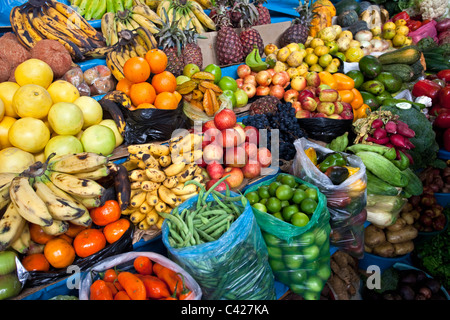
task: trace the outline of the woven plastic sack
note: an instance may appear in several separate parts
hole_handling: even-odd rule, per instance
[[[79,297],[80,300],[89,300],[89,293],[91,284],[99,278],[98,274],[111,268],[115,268],[122,271],[127,271],[135,273],[133,263],[135,258],[142,256],[146,256],[151,260],[184,276],[185,285],[192,291],[186,300],[200,300],[202,296],[202,292],[200,287],[190,274],[174,262],[162,255],[152,252],[127,252],[107,258],[96,264],[81,276],[80,282]]]
[[[249,203],[238,218],[231,224],[229,229],[217,240],[198,245],[181,248],[175,248],[170,245],[168,238],[169,227],[165,221],[162,227],[162,240],[168,251],[169,257],[189,272],[202,288],[203,298],[207,300],[272,300],[276,299],[273,274],[268,261],[268,251]],[[178,211],[182,212],[185,208],[189,208],[195,204],[199,196],[195,196],[181,204]],[[209,195],[206,202],[213,201],[213,196]],[[231,197],[239,195],[231,192]],[[241,205],[237,201],[235,205]]]
[[[321,192],[327,197],[327,206],[330,213],[331,237],[330,235],[331,244],[357,258],[362,258],[364,254],[364,225],[366,213],[362,210],[366,207],[367,199],[367,179],[365,166],[360,158],[354,155],[342,153],[347,159],[350,166],[359,168],[359,171],[349,177],[339,185],[334,185],[329,178],[312,163],[304,151],[311,147],[315,149],[317,154],[325,154],[333,153],[333,150],[323,147],[304,138],[300,138],[294,142],[296,153],[291,170],[292,174],[318,187]]]
[[[309,300],[317,300],[331,273],[330,266],[330,247],[329,236],[330,232],[329,215],[326,205],[326,198],[315,186],[296,177],[296,181],[318,190],[318,204],[307,225],[303,227],[298,227],[281,220],[270,214],[252,208],[258,224],[260,227],[269,252],[269,262],[276,279],[289,287],[291,291]],[[245,194],[258,190],[259,186],[269,185],[277,179],[278,175],[270,179],[246,188]]]

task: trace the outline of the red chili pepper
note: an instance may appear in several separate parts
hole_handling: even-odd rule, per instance
[[[407,24],[407,26],[411,32],[415,31],[420,28],[423,24],[419,21],[415,20],[410,20]]]
[[[410,19],[410,17],[408,13],[404,11],[401,12],[395,15],[394,16],[392,19],[393,23],[394,22],[398,20],[403,19],[408,22]]]
[[[434,126],[439,128],[444,129],[450,128],[450,113],[440,113],[435,119],[433,124]]]
[[[434,102],[436,102],[438,98],[438,93],[441,89],[442,87],[438,84],[432,81],[427,79],[422,79],[424,80],[420,80],[415,84],[413,88],[412,93],[415,97],[424,96],[430,97],[433,101]]]
[[[440,90],[438,94],[439,102],[442,107],[450,109],[450,84]]]
[[[446,151],[450,151],[450,128],[448,129],[446,129],[443,134],[443,144],[444,148]]]
[[[450,82],[450,69],[445,69],[440,71],[436,74],[438,78],[447,82]]]

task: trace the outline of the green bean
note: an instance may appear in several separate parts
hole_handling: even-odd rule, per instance
[[[199,234],[202,237],[208,242],[214,241],[217,240],[213,238],[203,231],[197,228],[196,230]]]
[[[224,215],[220,215],[209,221],[211,222],[207,224],[199,228],[199,229],[203,231],[215,225],[228,217],[228,214],[222,214]]]
[[[203,200],[202,201],[203,197],[204,191],[203,189],[200,189],[198,196],[197,203],[197,208],[200,208],[201,205]]]
[[[203,217],[211,215],[215,215],[220,214],[227,213],[226,210],[225,210],[221,208],[222,209],[217,209],[206,211],[197,215],[200,217]]]
[[[185,216],[186,215],[189,210],[190,209],[187,208],[183,209],[183,210],[180,215],[180,217],[183,221]]]
[[[176,241],[177,245],[181,245],[183,242],[183,240],[177,232],[172,228],[170,230],[169,228],[169,233],[174,240]]]
[[[211,234],[210,233],[211,237],[215,238],[219,238],[222,234],[228,230],[228,226],[227,225],[223,225],[225,226],[222,226],[212,233]]]
[[[218,206],[222,207],[224,210],[230,213],[230,209],[226,204],[219,200],[217,196],[214,194],[212,195],[213,197],[216,201]]]
[[[205,191],[206,191],[204,185],[203,185],[199,182],[195,180],[188,180],[190,181],[186,181],[184,185],[185,186],[190,184],[194,184],[198,187],[200,188],[200,190]]]
[[[222,220],[220,220],[216,223],[209,227],[205,229],[203,228],[202,230],[211,235],[211,231],[212,232],[220,227],[224,225],[226,225],[227,221],[231,220],[229,219],[234,219],[234,216],[230,215],[226,215],[228,216],[224,219],[221,217]]]
[[[162,217],[171,221],[179,228],[180,232],[180,233],[184,233],[186,235],[187,231],[188,233],[187,227],[184,221],[180,219],[178,215],[174,216],[174,215],[163,212],[159,212],[159,216],[160,214]]]
[[[193,237],[194,230],[193,223],[193,219],[195,215],[196,214],[192,213],[187,217],[187,223],[189,232],[192,234],[190,242],[191,242],[191,245],[195,245],[195,239]]]
[[[225,176],[220,179],[213,185],[207,190],[204,196],[204,200],[202,201],[206,201],[207,197],[208,199],[209,194],[211,194],[217,186],[227,178],[232,175],[229,174]]]

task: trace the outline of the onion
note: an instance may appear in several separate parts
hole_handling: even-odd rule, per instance
[[[354,37],[354,39],[361,42],[362,41],[368,41],[372,40],[373,36],[372,32],[368,30],[360,30],[362,31],[358,31]]]
[[[379,52],[383,51],[384,45],[382,41],[377,39],[373,39],[369,42],[371,43],[373,47],[373,51],[378,52]]]
[[[446,18],[440,21],[436,24],[436,29],[438,33],[443,32],[450,29],[450,18]]]

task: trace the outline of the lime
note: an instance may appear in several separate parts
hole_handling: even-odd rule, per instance
[[[272,270],[275,271],[280,271],[285,269],[284,263],[281,261],[277,259],[269,259],[269,264]]]
[[[262,232],[262,234],[267,246],[277,246],[283,241],[277,237],[276,236],[266,232]]]
[[[290,279],[293,283],[298,284],[303,284],[306,279],[308,278],[307,275],[307,271],[302,269],[298,269],[296,270],[292,270],[292,272],[290,272]]]
[[[284,219],[281,213],[282,212],[277,212],[273,214],[273,216],[283,221],[284,221]]]
[[[222,77],[222,73],[221,69],[218,65],[214,64],[209,64],[209,65],[205,67],[204,71],[212,73],[215,77],[214,83],[217,84],[218,84]]]
[[[292,197],[294,192],[292,188],[290,186],[286,185],[280,185],[276,190],[276,197],[280,200],[290,200]]]
[[[262,198],[264,199],[260,199],[259,203],[264,204],[262,205],[266,205],[268,198]]]
[[[281,182],[281,179],[287,174],[279,174],[276,179],[276,181]]]
[[[200,71],[200,69],[196,64],[190,63],[185,65],[183,71],[183,75],[188,77],[190,78],[196,73]]]
[[[309,276],[307,280],[306,281],[306,285],[309,290],[316,292],[321,292],[323,288],[324,282],[320,277],[316,276]]]
[[[297,243],[303,247],[309,246],[314,244],[315,240],[315,236],[313,232],[311,231],[304,233],[302,235],[301,234],[297,240],[296,238]]]
[[[318,197],[317,190],[314,188],[307,188],[305,191],[307,195],[307,197],[312,199],[316,201],[318,201]]]
[[[291,200],[293,202],[297,204],[300,204],[303,200],[307,198],[307,195],[305,191],[301,189],[296,189],[294,192],[293,196]]]
[[[276,194],[276,190],[282,183],[278,181],[276,181],[272,182],[269,186],[269,193],[271,196],[275,196]]]
[[[301,211],[309,215],[312,215],[314,212],[317,206],[317,202],[311,198],[306,198],[301,202],[300,207]]]
[[[319,255],[320,250],[319,249],[317,246],[313,245],[309,246],[308,246],[303,249],[303,253],[306,260],[312,261],[316,259]]]
[[[237,83],[235,79],[229,76],[223,76],[218,83],[218,86],[223,90],[230,90],[234,92],[236,91],[238,87]]]
[[[281,207],[283,208],[291,204],[290,203],[288,200],[284,200],[282,201],[281,202]]]
[[[281,201],[275,197],[270,197],[267,201],[266,206],[269,213],[275,213],[280,211],[281,209]]]
[[[293,204],[283,208],[281,212],[282,212],[282,217],[283,215],[284,220],[290,222],[291,218],[295,213],[299,212],[299,209],[297,204]]]
[[[237,102],[236,97],[233,91],[228,89],[229,90],[225,90],[224,89],[223,94],[229,98],[230,98],[233,108],[236,106]]]
[[[251,191],[253,192],[249,192],[246,196],[246,197],[249,201],[251,206],[252,205],[256,203],[259,202],[260,198],[257,192],[255,191]]]
[[[317,271],[316,273],[322,280],[327,281],[331,274],[331,270],[329,265],[324,263]]]
[[[285,185],[288,185],[293,188],[295,187],[296,183],[295,177],[291,175],[284,175],[281,179],[281,183]]]
[[[306,184],[301,184],[296,188],[299,188],[303,190],[305,190],[309,188]]]
[[[298,227],[302,227],[308,224],[309,220],[309,218],[305,213],[301,212],[297,212],[292,215],[290,222],[294,225]]]
[[[303,258],[301,254],[290,254],[288,255],[284,255],[283,257],[284,263],[285,263],[287,268],[293,270],[299,269],[301,267],[303,260]]]
[[[264,186],[259,187],[258,192],[260,198],[269,198],[270,196],[269,190],[269,186],[268,185],[264,185]]]
[[[260,203],[255,203],[252,207],[258,210],[263,212],[267,212],[267,209],[265,205]]]
[[[323,67],[324,67],[328,66],[331,62],[333,58],[332,58],[331,54],[328,53],[323,55],[319,58],[319,65]]]
[[[267,246],[269,258],[272,259],[281,259],[282,255],[282,250],[278,247],[269,246],[268,248]]]

